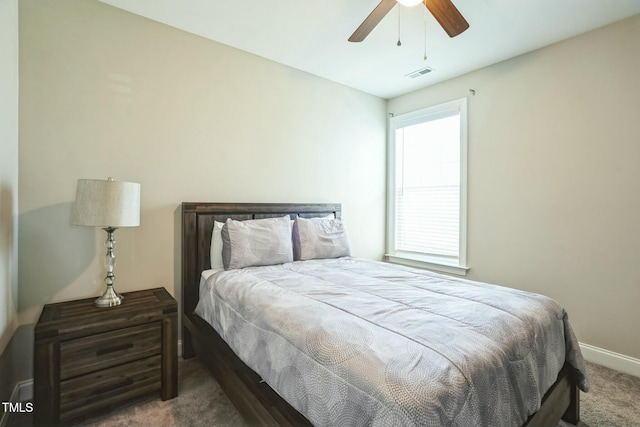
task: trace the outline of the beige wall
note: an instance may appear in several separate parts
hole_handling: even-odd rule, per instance
[[[469,96],[468,254],[469,278],[511,286],[549,295],[564,305],[581,342],[640,359],[640,341],[638,337],[640,290],[640,133],[640,15],[632,18],[426,89],[390,100],[387,111],[398,114],[468,95],[469,88],[476,91],[476,96]]]
[[[117,230],[117,288],[120,292],[163,285],[179,299],[180,270],[178,209],[181,201],[342,202],[356,256],[380,259],[384,251],[385,101],[280,64],[180,31],[92,0],[20,1],[20,238],[20,308],[34,321],[44,303],[97,295],[103,287],[104,231],[69,225],[69,216],[78,178],[114,178],[142,183],[141,227]]]
[[[232,201],[343,202],[356,255],[379,259],[384,250],[385,101],[90,0],[20,1],[20,69],[19,254],[20,306],[24,319],[34,321],[43,303],[95,295],[102,289],[103,231],[69,226],[69,215],[77,178],[114,178],[142,183],[142,226],[117,231],[118,289],[125,291],[162,285],[179,298],[179,236],[178,209],[180,201]],[[640,300],[640,229],[637,218],[640,209],[639,128],[640,62],[636,43],[640,37],[639,16],[388,102],[388,111],[398,114],[468,95],[469,88],[477,92],[469,101],[469,277],[551,295],[566,307],[580,341],[639,359],[640,350],[635,327],[640,321],[636,303]]]
[[[17,310],[18,306],[18,288],[17,284],[18,270],[17,224],[18,202],[18,0],[0,0],[0,355],[4,351],[18,324]]]

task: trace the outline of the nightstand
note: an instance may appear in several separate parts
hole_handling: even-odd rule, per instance
[[[177,396],[177,303],[163,287],[149,290],[125,293],[122,305],[108,308],[96,308],[93,298],[45,305],[35,329],[34,358],[34,415],[35,425],[60,423],[110,408],[148,393],[159,391],[163,401]]]

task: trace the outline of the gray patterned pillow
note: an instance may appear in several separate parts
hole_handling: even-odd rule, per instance
[[[242,268],[251,266],[270,265],[284,263],[293,261],[293,253],[291,236],[292,234],[291,221],[288,215],[283,217],[241,221],[227,219],[221,233],[223,245],[222,250],[222,259],[225,270]]]
[[[351,255],[351,249],[344,222],[340,219],[318,218],[297,218],[294,223],[293,230],[293,237],[294,259],[299,260],[334,258]]]

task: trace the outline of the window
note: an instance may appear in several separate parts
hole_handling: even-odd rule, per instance
[[[430,268],[463,276],[466,272],[466,98],[390,118],[388,194],[388,256],[389,261]]]

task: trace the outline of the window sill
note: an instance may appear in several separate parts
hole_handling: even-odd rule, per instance
[[[423,257],[414,257],[403,255],[395,255],[385,254],[385,256],[389,262],[414,267],[422,268],[439,272],[461,276],[466,276],[467,272],[471,267],[461,266],[451,261],[451,260],[425,256]]]

